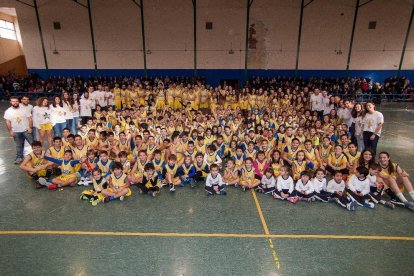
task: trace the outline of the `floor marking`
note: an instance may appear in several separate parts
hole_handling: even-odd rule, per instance
[[[162,232],[124,232],[102,231],[70,231],[48,230],[4,230],[0,231],[0,235],[70,235],[77,236],[81,235],[92,236],[126,236],[149,237],[183,237],[228,238],[259,238],[282,239],[334,239],[377,240],[389,240],[410,241],[414,241],[414,236],[377,236],[355,235],[324,235],[302,234],[255,234],[223,233],[184,233]]]
[[[257,198],[256,193],[253,189],[250,189],[251,192],[256,205],[257,210],[265,233],[265,235],[270,236],[269,229],[266,222],[259,202]],[[280,270],[280,265],[281,267],[280,261],[277,255],[275,246],[273,243],[272,238],[269,237],[268,240],[269,245],[272,255],[273,259],[278,270]]]

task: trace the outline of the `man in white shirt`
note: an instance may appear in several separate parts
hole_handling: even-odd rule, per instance
[[[311,95],[310,99],[311,107],[312,111],[317,111],[319,119],[322,119],[323,115],[324,108],[323,103],[323,97],[319,89],[315,89],[313,94]]]
[[[14,96],[10,98],[10,102],[11,106],[5,111],[4,118],[6,121],[6,126],[10,135],[12,136],[15,142],[16,146],[16,159],[13,164],[18,164],[22,162],[23,158],[24,143],[26,139],[30,145],[33,141],[32,130],[32,120],[31,113],[27,113],[26,109],[20,107],[19,100],[18,98]]]

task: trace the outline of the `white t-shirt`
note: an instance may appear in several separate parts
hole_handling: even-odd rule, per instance
[[[4,119],[10,121],[11,123],[11,127],[12,131],[18,133],[25,132],[29,127],[29,118],[31,117],[31,113],[27,113],[27,109],[10,107],[5,111],[4,115]]]
[[[285,180],[281,174],[277,179],[277,186],[276,186],[278,191],[280,191],[288,189],[290,194],[291,193],[292,193],[294,189],[294,182],[292,178],[290,176],[286,179]]]
[[[330,96],[325,96],[327,97],[323,97],[322,100],[324,108],[323,107],[324,112],[323,115],[331,114],[330,113],[330,112],[333,108],[334,110],[334,105],[330,103]]]
[[[81,98],[80,101],[80,116],[85,117],[91,117],[92,115],[92,107],[94,106],[93,102],[94,101],[89,98],[87,99],[85,98]]]
[[[73,106],[72,107],[72,113],[73,117],[79,117],[80,113],[79,112],[80,105],[79,107],[78,102],[74,102]]]
[[[97,92],[99,91],[95,91],[91,93],[89,93],[89,99],[91,100],[92,106],[91,104],[91,109],[95,109],[96,108]]]
[[[63,102],[63,107],[65,111],[65,118],[66,120],[73,119],[73,114],[72,107],[71,105],[66,103],[67,102]]]
[[[33,110],[33,125],[37,127],[38,127],[43,124],[50,123],[51,123],[51,110],[47,107],[40,107],[36,106]]]
[[[104,92],[106,93],[106,97],[108,100],[108,105],[112,106],[115,105],[114,100],[114,93],[110,91],[106,91],[108,92]]]
[[[59,105],[58,104],[55,108],[52,103],[49,107],[50,108],[51,116],[51,121],[53,125],[57,124],[58,123],[64,123],[66,122],[65,115],[65,109]]]
[[[102,107],[106,107],[107,105],[106,98],[105,100],[106,94],[106,92],[104,91],[96,91],[92,94],[95,94],[95,98],[100,106]]]
[[[354,119],[355,123],[355,136],[359,136],[362,135],[363,129],[363,117],[359,115],[360,116],[358,116]]]
[[[310,98],[311,106],[312,110],[315,111],[320,111],[324,110],[323,99],[323,98],[322,94],[319,93],[318,95],[314,94],[312,94]]]
[[[375,132],[376,127],[377,129],[378,124],[383,124],[384,122],[384,118],[382,113],[377,111],[376,110],[373,114],[367,113],[365,115],[363,119],[363,131],[371,132]],[[381,134],[382,129],[377,133],[378,136],[382,135]]]
[[[33,106],[31,104],[25,105],[21,103],[20,104],[19,106],[21,106],[19,107],[25,109],[27,113],[31,114],[33,109]]]

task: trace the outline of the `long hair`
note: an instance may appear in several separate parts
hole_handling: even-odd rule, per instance
[[[53,98],[53,104],[52,102],[53,107],[57,107],[56,104],[56,99],[59,98],[60,100],[59,106],[62,107],[63,107],[63,102],[61,98],[62,97],[56,96]]]
[[[389,160],[388,166],[387,171],[388,169],[388,174],[390,174],[390,175],[394,173],[396,170],[396,169],[393,163],[390,158],[390,156],[388,152],[382,151],[384,152],[381,152],[380,151],[379,156],[383,154],[387,156]]]
[[[45,97],[41,97],[37,99],[36,104],[38,107],[43,107],[43,102],[46,98],[47,101],[47,98]]]
[[[360,166],[364,166],[368,167],[374,163],[375,163],[375,153],[369,148],[367,148],[363,150],[358,160],[359,167]],[[372,158],[368,163],[367,165],[364,159],[364,157],[363,157],[365,152],[370,152],[372,156]]]

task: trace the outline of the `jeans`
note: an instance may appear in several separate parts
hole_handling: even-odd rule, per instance
[[[63,130],[66,126],[66,122],[62,123],[56,123],[53,127],[53,135],[56,137],[62,137]]]
[[[77,134],[72,132],[73,119],[66,119],[66,125],[65,127],[69,129],[72,134]]]
[[[27,131],[23,132],[16,132],[14,138],[13,136],[16,146],[16,158],[22,158],[23,160],[24,143],[26,139],[30,145],[31,143],[32,145],[33,139],[32,133],[28,133]]]
[[[72,123],[70,130],[72,134],[76,135],[77,133],[78,127],[78,123],[79,117],[74,117]]]
[[[359,136],[361,135],[357,135],[355,136],[356,138],[358,149],[358,151],[362,153],[362,152],[364,149],[364,142],[363,137]]]
[[[377,145],[379,140],[379,136],[377,135],[375,135],[375,139],[374,140],[370,140],[370,138],[373,134],[373,132],[364,131],[363,134],[363,139],[365,148],[370,148],[376,155]]]

